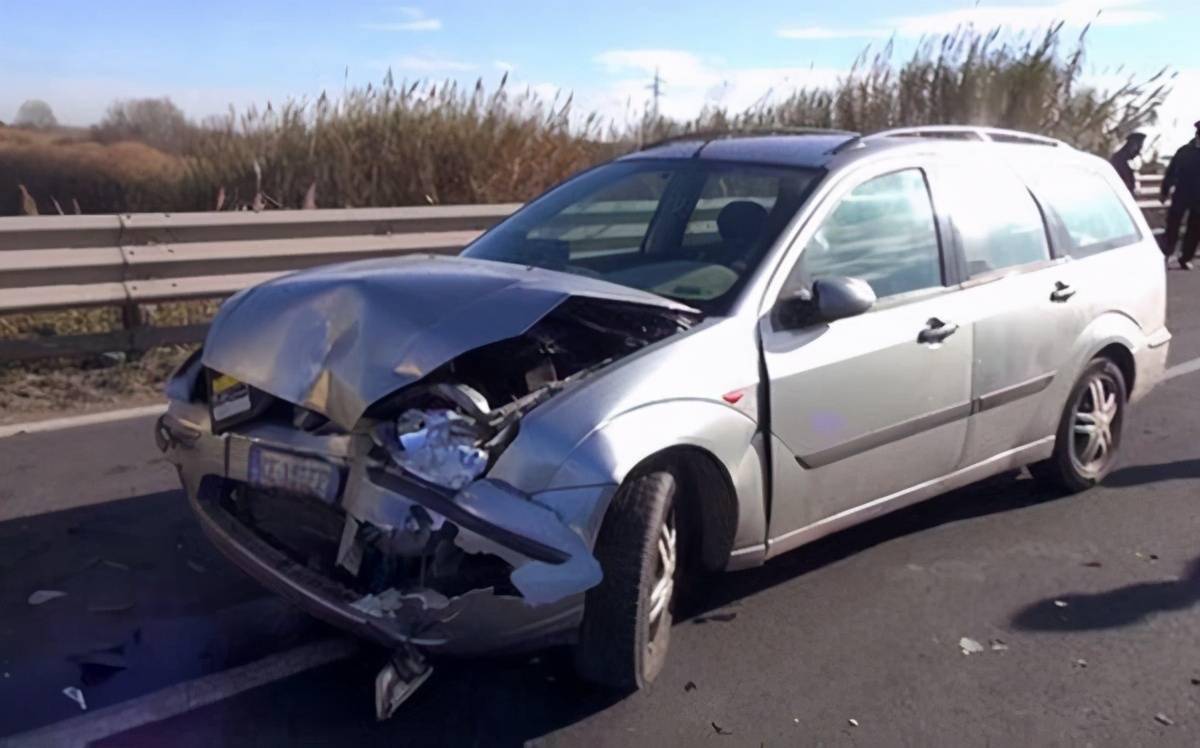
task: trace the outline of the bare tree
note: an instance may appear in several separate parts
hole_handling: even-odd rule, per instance
[[[93,137],[100,142],[113,142],[129,140],[139,141],[169,152],[181,152],[186,147],[193,127],[184,114],[168,97],[118,100],[111,104],[101,122],[92,128]]]
[[[50,106],[44,100],[32,99],[24,102],[17,111],[14,124],[21,127],[37,128],[42,129],[54,127],[58,124]]]

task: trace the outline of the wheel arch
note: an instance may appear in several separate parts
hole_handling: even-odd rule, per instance
[[[700,558],[707,569],[725,568],[734,549],[763,544],[766,532],[765,474],[766,462],[757,422],[736,408],[710,401],[689,399],[660,402],[629,411],[605,422],[576,447],[554,476],[550,489],[603,484],[622,486],[632,477],[656,469],[670,469],[684,492],[697,497],[693,504],[699,508]],[[599,528],[611,502],[611,493],[608,500],[597,504],[592,526]]]

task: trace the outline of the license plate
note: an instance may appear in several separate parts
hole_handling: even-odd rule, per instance
[[[277,489],[291,493],[314,497],[331,504],[336,500],[340,486],[340,472],[335,466],[323,460],[263,448],[252,444],[249,453],[248,482],[255,487],[265,489]]]
[[[211,385],[211,405],[213,420],[218,421],[223,421],[250,410],[251,406],[250,388],[245,384],[234,378],[227,375],[222,375],[213,379]]]

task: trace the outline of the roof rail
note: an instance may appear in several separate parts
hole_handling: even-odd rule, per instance
[[[642,151],[676,142],[695,141],[709,142],[715,139],[743,136],[802,135],[845,135],[852,138],[861,137],[857,132],[838,129],[807,127],[768,127],[770,128],[719,129],[690,131],[642,145],[638,150]]]
[[[1071,147],[1063,141],[1050,137],[1013,130],[992,127],[945,125],[933,125],[890,129],[869,135],[863,139],[883,137],[919,137],[1023,144],[1042,145],[1057,147]]]

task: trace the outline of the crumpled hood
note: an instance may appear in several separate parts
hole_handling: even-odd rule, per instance
[[[346,429],[352,428],[372,402],[418,380],[460,354],[493,342],[520,335],[570,297],[588,297],[693,312],[689,307],[652,294],[585,277],[517,265],[458,257],[418,256],[353,262],[288,275],[238,293],[222,306],[209,329],[203,353],[203,364],[277,397],[321,413]]]

